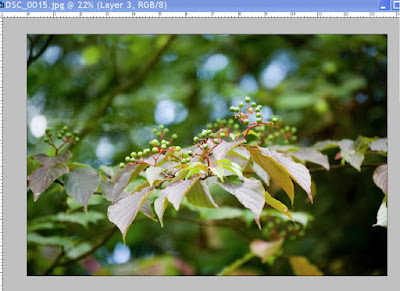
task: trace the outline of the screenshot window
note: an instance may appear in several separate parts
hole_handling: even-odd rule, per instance
[[[196,290],[207,288],[262,288],[332,290],[360,287],[369,291],[399,285],[397,266],[399,235],[397,204],[400,183],[398,178],[400,103],[399,71],[400,23],[399,0],[210,1],[174,0],[158,1],[66,0],[2,1],[0,7],[0,284],[2,290],[52,290],[130,288]]]

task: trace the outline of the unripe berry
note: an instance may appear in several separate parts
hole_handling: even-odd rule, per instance
[[[208,133],[208,137],[213,138],[214,137],[214,133],[210,133],[209,135]]]
[[[162,133],[158,132],[157,131],[156,136],[160,137],[162,135],[160,134]]]
[[[186,159],[184,157],[182,160],[181,158],[181,163],[184,164],[186,163]]]
[[[262,105],[258,105],[257,108],[259,108],[261,110],[262,109]]]
[[[79,143],[80,142],[80,138],[78,137],[76,137],[74,141],[76,142],[74,143]]]
[[[170,142],[168,140],[166,143],[167,146],[170,146]]]
[[[237,105],[241,108],[244,106],[243,102],[241,102]]]
[[[240,112],[240,110],[237,106],[235,109],[235,112]]]
[[[297,128],[296,127],[292,127],[291,131],[293,134],[297,132]]]
[[[47,134],[51,133],[51,130],[50,129],[46,129],[45,132]]]
[[[245,125],[249,124],[249,120],[247,119],[246,118],[243,122],[244,126]]]
[[[193,142],[196,143],[199,141],[199,138],[195,136],[193,139]]]
[[[286,125],[284,129],[285,129],[286,132],[289,132],[290,130],[290,126]]]
[[[208,147],[207,143],[206,145],[205,143],[203,146],[202,144],[202,148],[206,150]]]
[[[225,125],[227,122],[227,120],[225,119],[221,119],[220,123],[223,125]]]
[[[285,133],[285,130],[284,129],[280,129],[280,133],[283,134]]]
[[[151,145],[156,146],[159,144],[158,140],[154,139],[151,141]]]
[[[205,137],[206,139],[207,134],[205,133],[201,133],[200,136],[200,138],[204,139]]]
[[[280,133],[279,132],[275,132],[274,135],[275,137],[279,137],[280,135]]]
[[[160,125],[158,126],[160,130],[162,130],[166,127],[164,125]]]
[[[64,138],[63,137],[63,136],[60,132],[58,135],[57,133],[57,138],[60,139]]]
[[[189,156],[188,153],[182,153],[182,157],[187,158]]]
[[[137,154],[136,152],[133,152],[129,155],[133,158],[136,158]]]
[[[289,140],[288,139],[284,139],[284,144],[289,144]]]
[[[274,135],[270,134],[269,136],[268,134],[268,138],[267,136],[268,140],[274,140]]]
[[[205,133],[209,134],[207,135],[212,134],[212,130],[207,130],[207,132]]]
[[[134,158],[130,158],[130,162],[133,163],[137,162],[136,161],[136,159]]]
[[[166,144],[162,144],[161,147],[161,149],[165,150],[166,148],[167,150],[167,145]]]
[[[165,128],[164,131],[164,133],[169,133],[169,129],[167,128]]]
[[[63,129],[63,131],[67,131],[68,130],[68,126],[64,126]]]
[[[143,152],[139,151],[137,155],[139,156],[137,157],[142,157],[143,156]]]
[[[176,139],[178,138],[178,135],[176,134],[172,134],[171,138],[175,140]]]
[[[256,117],[259,118],[263,115],[260,113],[256,113]]]
[[[261,118],[257,118],[256,121],[258,123],[262,123],[262,119]]]
[[[155,128],[153,128],[152,131],[153,133],[157,133],[159,131]]]
[[[162,144],[166,144],[168,142],[166,140],[162,140],[161,143]]]
[[[276,123],[280,120],[276,117],[274,117],[270,120],[274,123]]]
[[[179,152],[181,151],[181,147],[180,146],[176,146],[175,149],[178,153]]]
[[[235,129],[239,129],[240,128],[239,124],[234,124],[233,128]]]
[[[125,161],[129,163],[130,161],[130,157],[128,155],[126,158],[125,156]]]
[[[220,135],[220,138],[225,138],[226,134],[225,136],[225,133],[220,133],[219,137]]]
[[[191,161],[190,158],[187,158],[186,161],[186,163],[189,163]]]
[[[160,150],[156,147],[153,147],[152,150],[153,153],[158,153],[159,151]]]
[[[44,140],[44,142],[49,142],[51,140],[47,137],[45,137]]]
[[[217,144],[219,143],[219,140],[218,139],[214,139],[214,143]]]
[[[193,156],[193,151],[190,150],[186,153],[190,156]]]
[[[72,137],[72,133],[68,132],[67,134],[66,132],[66,137],[68,138]]]
[[[233,125],[234,124],[234,120],[233,119],[229,119],[228,122],[229,125]]]
[[[213,127],[214,126],[210,123],[209,123],[205,126],[209,129],[212,129]]]
[[[231,106],[230,109],[231,112],[234,112],[235,111],[235,107],[233,106]]]
[[[252,107],[256,107],[258,105],[254,102],[252,102],[251,105]]]
[[[73,133],[71,133],[75,136],[78,136],[79,134],[79,132],[77,131],[73,131]]]
[[[250,103],[251,99],[251,98],[246,96],[245,98],[245,102],[248,103]]]
[[[120,163],[119,166],[121,169],[125,167],[125,164],[124,163]]]
[[[291,139],[292,142],[296,142],[297,140],[297,136],[292,136]]]
[[[216,123],[213,123],[213,127],[218,128],[218,123],[214,122]]]
[[[262,110],[260,108],[256,108],[255,110],[256,112],[260,112]]]
[[[150,149],[148,148],[147,148],[143,150],[143,154],[147,154],[150,153]]]

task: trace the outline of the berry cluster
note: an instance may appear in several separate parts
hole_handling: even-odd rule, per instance
[[[120,168],[124,168],[127,165],[132,165],[142,163],[148,163],[143,160],[149,157],[153,158],[156,165],[156,163],[161,154],[165,153],[168,151],[175,151],[179,152],[181,149],[179,146],[171,147],[171,143],[178,138],[177,134],[172,134],[169,140],[165,140],[166,135],[170,130],[163,125],[159,125],[158,128],[153,128],[152,131],[160,139],[154,139],[148,143],[151,148],[146,148],[138,152],[133,152],[128,156],[125,157],[125,162],[128,164],[120,163]]]
[[[56,135],[51,129],[47,128],[45,132],[47,134],[44,138],[44,142],[48,143],[50,146],[54,147],[56,151],[56,155],[57,155],[60,149],[67,144],[76,144],[80,142],[80,138],[78,137],[79,133],[78,131],[74,131],[70,132],[69,127],[65,125],[66,126],[63,126],[61,130],[60,129]],[[56,146],[54,136],[58,139],[62,141],[62,144],[58,147]]]
[[[269,216],[263,228],[263,234],[270,240],[275,240],[280,238],[285,237],[292,240],[301,237],[305,236],[306,227],[299,223],[294,224],[293,222],[289,221],[285,221],[278,217],[273,216]]]

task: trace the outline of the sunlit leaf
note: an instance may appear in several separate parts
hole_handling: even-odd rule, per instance
[[[372,226],[380,226],[388,228],[387,227],[388,223],[387,214],[387,196],[385,196],[383,200],[377,213],[377,222]]]
[[[162,177],[160,177],[160,173],[165,169],[161,167],[148,167],[145,172],[147,180],[148,180],[150,187],[152,187],[154,182],[159,179],[162,179]]]
[[[274,198],[266,191],[265,192],[265,202],[272,207],[279,211],[293,220],[292,214],[289,211],[287,206],[278,200]]]
[[[113,190],[113,195],[114,199],[124,190],[126,186],[140,174],[140,173],[148,166],[143,164],[139,164],[135,166],[130,166],[125,168],[118,172],[116,176],[114,178],[114,182],[115,184]]]
[[[256,163],[255,162],[252,166],[252,167],[254,171],[266,184],[268,187],[270,184],[270,180],[271,178],[267,172],[260,166]]]
[[[379,187],[386,195],[388,192],[388,166],[387,164],[383,164],[376,168],[376,169],[373,174],[373,179],[377,187]]]
[[[239,145],[244,143],[247,142],[243,139],[240,139],[242,140],[231,142],[227,142],[223,140],[215,148],[212,152],[216,160],[220,160],[224,159],[228,152]]]
[[[339,146],[341,150],[341,157],[345,159],[350,165],[359,171],[361,171],[361,165],[364,160],[364,154],[363,152],[356,149],[354,141],[346,139],[344,139],[340,141]]]
[[[195,206],[199,207],[214,208],[218,207],[216,203],[214,201],[211,195],[208,187],[205,181],[200,179],[199,179],[190,190],[186,195],[188,202]]]
[[[330,167],[328,157],[325,155],[316,150],[310,149],[302,149],[293,152],[289,152],[288,155],[289,155],[298,159],[298,160],[311,162],[322,166],[328,171],[329,171]]]
[[[163,228],[163,216],[166,209],[169,203],[167,197],[167,192],[163,191],[161,191],[157,199],[155,200],[154,205],[155,211],[157,215],[161,225]]]
[[[295,275],[298,276],[322,276],[323,274],[317,267],[309,262],[307,258],[300,256],[289,256],[289,261]]]
[[[265,263],[269,257],[277,253],[282,247],[285,238],[281,238],[275,241],[271,241],[255,240],[251,242],[250,247],[251,251],[256,255],[261,258],[262,262]]]
[[[386,152],[388,151],[387,144],[387,138],[381,138],[379,139],[378,139],[369,144],[370,149],[374,151]]]
[[[128,229],[132,223],[136,216],[140,210],[143,204],[148,197],[153,191],[154,189],[150,187],[146,187],[139,192],[136,192],[126,197],[119,200],[114,204],[108,207],[108,216],[109,220],[117,226],[120,230],[123,236],[124,241]]]
[[[339,141],[329,140],[323,140],[325,141],[320,141],[316,143],[311,147],[314,149],[320,151],[327,150],[327,149],[339,147]]]
[[[224,169],[222,165],[220,164],[215,165],[217,166],[211,167],[210,168],[210,169],[214,175],[215,175],[219,178],[221,182],[224,182]]]
[[[199,180],[197,179],[192,179],[194,180],[190,180],[178,181],[172,184],[170,184],[164,189],[160,192],[165,192],[168,200],[174,207],[177,211],[179,208],[181,202],[185,196],[197,182]]]

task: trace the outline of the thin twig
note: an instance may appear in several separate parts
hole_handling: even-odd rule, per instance
[[[44,53],[47,48],[50,44],[51,41],[54,36],[53,35],[49,35],[49,36],[44,44],[36,55],[33,55],[33,44],[30,49],[30,54],[27,63],[27,67],[28,67]]]

